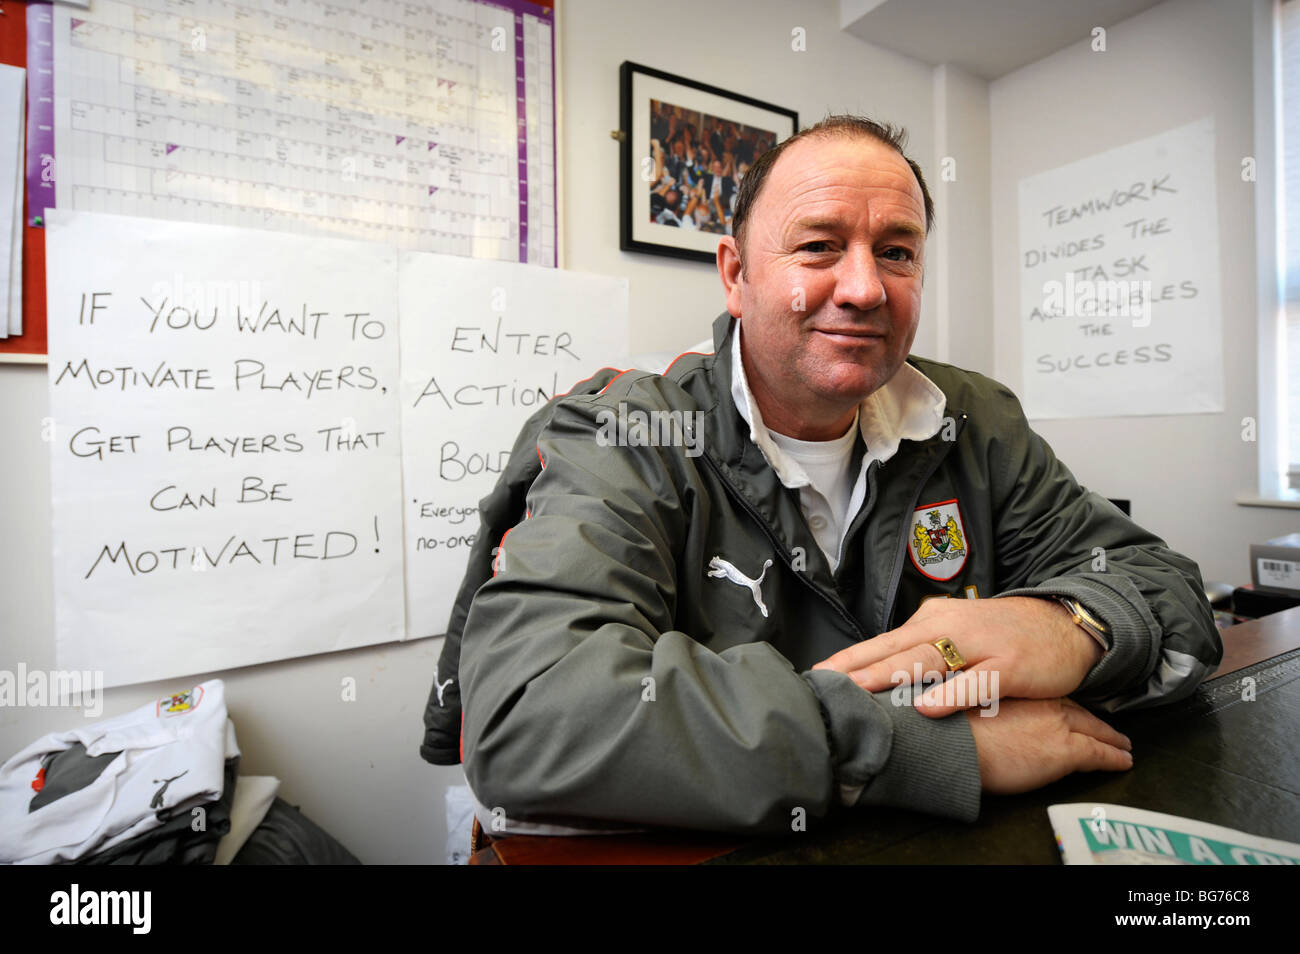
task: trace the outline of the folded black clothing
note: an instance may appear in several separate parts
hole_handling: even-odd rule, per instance
[[[211,864],[216,856],[218,841],[231,830],[231,811],[238,772],[239,756],[225,760],[223,792],[220,798],[196,807],[202,809],[201,817],[193,812],[194,806],[162,809],[169,816],[160,826],[111,848],[80,859],[79,864],[100,865]],[[198,818],[202,819],[200,831],[195,829]]]
[[[339,842],[295,808],[277,796],[263,820],[232,860],[232,864],[305,864],[360,865],[360,861]]]

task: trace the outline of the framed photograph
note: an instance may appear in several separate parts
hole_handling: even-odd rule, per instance
[[[620,249],[713,263],[719,235],[729,234],[738,184],[755,158],[799,129],[797,112],[627,61],[620,66],[621,105]]]

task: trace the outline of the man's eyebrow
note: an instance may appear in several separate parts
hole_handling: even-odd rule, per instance
[[[791,231],[836,231],[844,227],[840,220],[833,218],[806,218],[796,220],[791,227]],[[912,237],[924,240],[926,236],[924,228],[911,220],[894,220],[887,224],[882,231],[884,235]]]
[[[835,231],[842,228],[842,224],[838,219],[824,218],[799,219],[792,223],[792,231]]]
[[[892,235],[898,235],[917,238],[924,240],[926,236],[925,229],[913,221],[902,220],[891,222],[884,230],[885,234]]]

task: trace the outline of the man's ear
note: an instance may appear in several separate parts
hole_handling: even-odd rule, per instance
[[[727,310],[733,317],[741,318],[741,289],[742,273],[739,251],[733,236],[721,236],[716,253],[716,263],[725,293]]]

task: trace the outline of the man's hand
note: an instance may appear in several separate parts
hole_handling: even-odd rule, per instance
[[[844,672],[866,691],[875,692],[911,682],[918,663],[921,673],[947,673],[947,667],[934,642],[948,636],[969,665],[946,682],[929,688],[915,703],[917,710],[935,719],[991,700],[988,675],[980,687],[980,672],[997,672],[996,682],[991,683],[997,698],[1056,699],[1074,691],[1102,655],[1102,647],[1074,622],[1071,613],[1056,600],[1033,597],[1012,597],[997,599],[934,599],[925,601],[904,625],[838,652],[812,668]],[[945,696],[950,703],[962,699],[967,705],[943,704]]]
[[[978,711],[966,711],[977,748],[982,789],[990,793],[1011,794],[1034,790],[1074,772],[1099,770],[1122,771],[1132,767],[1131,741],[1070,699],[1029,700],[1012,699],[1002,703],[995,718],[983,718]]]

